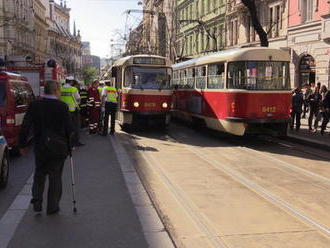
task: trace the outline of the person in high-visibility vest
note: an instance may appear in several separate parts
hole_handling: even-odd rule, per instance
[[[111,123],[110,134],[113,135],[115,131],[115,121],[117,108],[118,94],[116,88],[111,86],[111,82],[110,81],[106,81],[106,85],[103,89],[102,94],[102,101],[105,105],[104,120],[103,127],[103,131],[102,135],[105,136],[108,134],[109,119],[109,115],[111,115]]]
[[[61,91],[61,95],[60,100],[68,105],[69,110],[70,114],[74,127],[74,135],[72,139],[73,144],[71,145],[76,146],[80,146],[85,145],[80,142],[80,135],[79,131],[80,129],[79,112],[79,108],[80,96],[77,88],[72,86],[75,82],[74,77],[70,76],[66,78],[66,83],[62,86]]]

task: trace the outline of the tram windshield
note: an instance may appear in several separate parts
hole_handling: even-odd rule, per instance
[[[170,86],[170,81],[171,69],[169,68],[161,68],[139,67],[128,67],[125,72],[125,81],[124,86],[127,87],[131,87],[137,89],[168,89]]]
[[[258,61],[240,61],[238,62],[234,62],[228,63],[228,89],[235,89],[258,90],[290,90],[289,69],[289,62],[280,62]]]

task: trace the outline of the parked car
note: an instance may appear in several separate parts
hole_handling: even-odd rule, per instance
[[[8,146],[5,138],[3,135],[1,129],[0,132],[0,173],[0,189],[5,187],[7,185],[9,174],[9,169]]]
[[[25,114],[29,103],[34,99],[34,95],[31,87],[28,82],[26,78],[18,74],[7,72],[2,71],[0,74],[0,119],[2,131],[8,143],[9,147],[15,148],[18,144],[18,138],[20,130],[23,120]]]

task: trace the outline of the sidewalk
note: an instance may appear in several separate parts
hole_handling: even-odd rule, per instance
[[[74,156],[76,176],[77,214],[72,213],[72,206],[70,166],[67,160],[63,176],[63,194],[60,213],[53,216],[46,216],[45,211],[40,215],[36,215],[29,204],[12,238],[7,247],[14,248],[75,248],[122,248],[173,247],[171,242],[138,177],[134,169],[129,163],[126,152],[121,149],[116,137],[103,137],[96,135],[94,136],[83,136],[83,141],[87,145],[74,152]],[[4,231],[1,227],[1,223],[14,222],[18,218],[13,215],[17,209],[12,206],[9,210],[13,211],[6,220],[0,220],[0,233]],[[27,199],[28,190],[23,190]],[[31,187],[31,180],[25,187]],[[1,248],[6,247],[0,244]]]
[[[288,137],[289,139],[293,139],[295,142],[306,143],[310,145],[316,146],[323,149],[330,150],[330,137],[329,132],[330,134],[330,128],[328,123],[328,125],[325,134],[323,135],[320,134],[320,127],[318,128],[318,132],[316,133],[310,132],[308,129],[308,120],[306,117],[305,119],[301,119],[301,127],[299,131],[300,132],[293,131],[295,130],[291,131],[292,130],[288,129]]]

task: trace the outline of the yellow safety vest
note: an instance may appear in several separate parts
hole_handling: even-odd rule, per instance
[[[107,85],[104,89],[106,90],[106,102],[110,102],[117,103],[117,92],[116,88],[108,86]]]
[[[75,99],[73,94],[76,92],[78,92],[78,89],[74,87],[64,88],[62,86],[61,91],[61,95],[60,100],[67,104],[70,112],[74,112],[76,110],[77,106],[77,104],[76,99]]]

